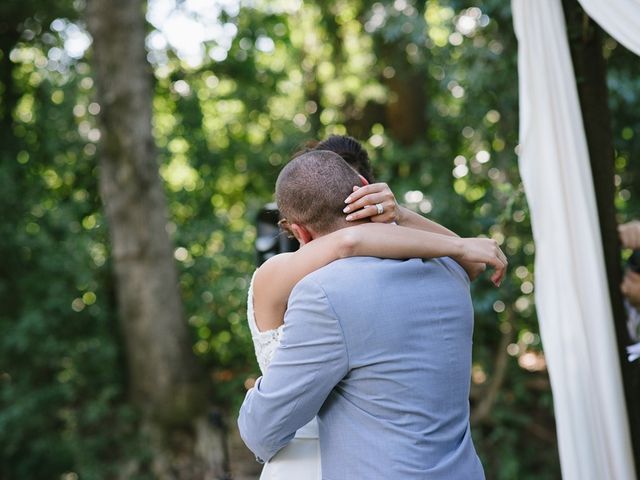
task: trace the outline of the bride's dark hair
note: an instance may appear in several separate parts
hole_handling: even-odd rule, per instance
[[[294,158],[304,153],[314,150],[324,150],[334,152],[340,156],[370,183],[374,183],[374,179],[368,154],[360,142],[352,137],[344,135],[332,135],[322,141],[311,141],[306,143],[303,148],[294,154]]]

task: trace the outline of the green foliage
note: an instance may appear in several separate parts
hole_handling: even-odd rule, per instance
[[[291,2],[253,2],[251,7],[221,11],[217,25],[228,33],[226,38],[205,42],[203,60],[191,63],[170,48],[150,41],[150,59],[155,73],[154,130],[171,217],[170,225],[187,319],[192,328],[194,351],[212,374],[216,402],[233,413],[243,397],[245,382],[258,374],[245,314],[246,292],[254,266],[255,215],[262,204],[271,200],[275,177],[292,152],[305,141],[335,133],[355,133],[368,147],[378,179],[388,182],[400,201],[465,236],[489,235],[498,240],[510,259],[510,273],[498,291],[484,278],[472,284],[476,314],[472,407],[478,407],[498,373],[499,359],[508,345],[505,375],[488,416],[472,428],[489,479],[542,479],[559,477],[551,397],[533,303],[533,245],[526,202],[517,169],[517,97],[516,48],[508,5],[503,2],[322,0],[291,8]],[[100,135],[93,120],[101,107],[92,102],[92,75],[85,61],[64,55],[63,31],[52,31],[50,21],[57,16],[72,15],[64,1],[54,15],[43,2],[30,1],[6,17],[13,19],[23,38],[1,52],[2,68],[11,67],[11,89],[3,76],[2,103],[0,262],[0,476],[4,478],[53,478],[74,470],[83,478],[108,478],[131,459],[147,459],[137,431],[137,415],[126,399],[126,363],[113,294],[107,230],[101,210],[96,179],[96,144]],[[617,201],[623,216],[638,215],[637,203],[627,201],[638,193],[632,163],[639,150],[638,83],[638,62],[609,39],[606,46],[620,188]],[[403,115],[425,124],[402,124]]]
[[[0,441],[0,477],[13,479],[57,478],[65,472],[81,471],[84,478],[106,478],[114,473],[113,460],[126,458],[142,448],[136,445],[136,415],[123,399],[125,378],[108,258],[108,242],[98,199],[95,171],[95,145],[88,140],[93,122],[89,113],[91,81],[86,63],[60,63],[52,70],[45,56],[47,49],[60,48],[59,40],[50,34],[42,40],[17,44],[12,52],[16,100],[10,129],[3,131],[9,140],[2,143],[0,173],[3,187],[0,192],[3,220],[0,224],[0,254],[2,258],[0,293]],[[13,103],[5,96],[3,106]]]

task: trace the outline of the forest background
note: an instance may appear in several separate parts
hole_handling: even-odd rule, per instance
[[[363,141],[371,155],[377,179],[388,182],[400,202],[465,236],[489,235],[497,240],[510,259],[510,273],[498,290],[485,277],[473,283],[475,325],[472,382],[472,431],[489,479],[551,479],[560,477],[551,394],[534,305],[533,244],[526,201],[517,168],[518,128],[516,45],[508,1],[483,1],[251,0],[160,0],[121,2],[107,9],[78,0],[8,0],[0,6],[0,479],[195,478],[207,470],[222,479],[234,466],[235,415],[246,390],[258,374],[245,312],[247,284],[255,267],[256,214],[271,198],[277,172],[302,143],[332,134],[349,134]],[[167,261],[177,266],[178,302],[172,318],[155,333],[153,327],[133,328],[128,315],[145,315],[123,305],[123,291],[136,301],[136,282],[122,286],[137,259],[114,255],[114,241],[103,203],[110,196],[133,211],[137,198],[104,186],[105,157],[116,155],[107,142],[113,118],[126,118],[134,125],[148,124],[152,140],[145,175],[159,178],[161,201],[148,205],[168,222],[162,228],[171,243]],[[615,202],[620,222],[640,215],[638,173],[640,63],[609,37],[602,36],[601,52],[605,61],[615,154]],[[101,28],[96,19],[117,19],[118,8],[140,22],[125,25],[133,34],[139,26],[141,56],[132,68],[150,79],[148,101],[151,123],[142,110],[109,104],[110,74],[120,63],[106,63],[108,49],[124,38],[117,28]],[[137,352],[153,352],[161,366],[185,384],[199,384],[198,393],[154,398],[143,384],[165,381],[145,363],[132,365]],[[160,348],[167,337],[176,339],[195,361]],[[143,296],[163,308],[162,287]],[[132,127],[130,142],[146,145],[149,139]],[[127,66],[128,48],[116,52]]]

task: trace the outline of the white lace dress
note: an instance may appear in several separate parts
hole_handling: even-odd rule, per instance
[[[314,418],[311,422],[299,429],[291,442],[281,450],[264,466],[260,480],[321,480],[320,451],[317,420]],[[280,342],[280,338],[284,326],[261,332],[256,324],[253,306],[253,276],[248,290],[247,314],[248,322],[252,336],[256,357],[261,371],[264,375]]]

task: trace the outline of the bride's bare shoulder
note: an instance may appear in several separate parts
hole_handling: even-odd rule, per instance
[[[287,264],[292,254],[290,253],[282,253],[270,258],[262,265],[257,270],[253,282],[253,296],[255,320],[259,330],[263,331],[275,328],[282,324],[286,308],[286,304],[289,293],[286,278]]]
[[[255,274],[254,285],[257,283],[271,283],[275,277],[282,273],[282,269],[285,268],[290,261],[293,254],[292,252],[287,252],[285,253],[281,253],[269,258],[258,268]]]
[[[290,263],[292,258],[293,253],[281,253],[270,258],[257,269],[254,279],[254,297],[261,297],[264,292],[268,298],[273,299],[278,302],[283,298],[288,298],[289,290]]]

